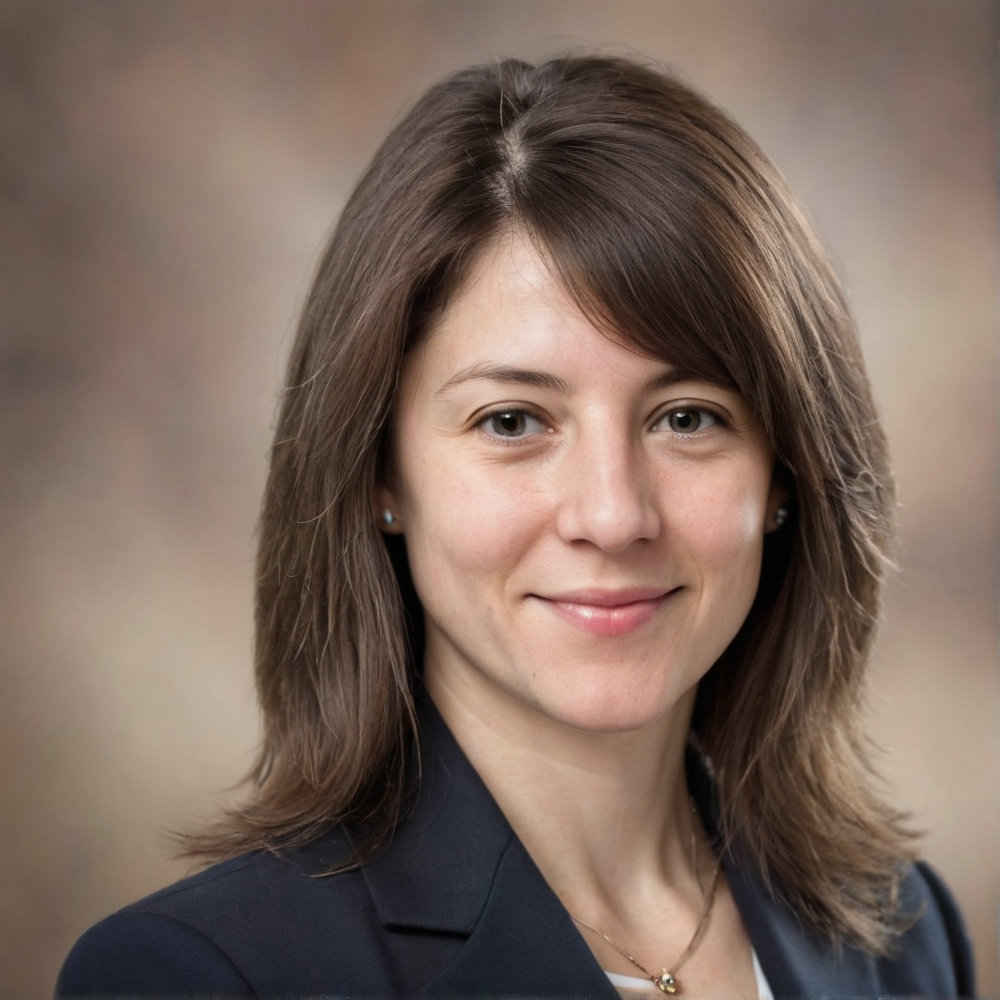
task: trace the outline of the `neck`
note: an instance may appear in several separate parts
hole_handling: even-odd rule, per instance
[[[697,904],[700,896],[691,847],[694,828],[682,762],[695,691],[689,691],[667,716],[639,730],[624,732],[586,732],[558,723],[511,697],[490,692],[488,697],[430,669],[424,676],[428,691],[451,730],[545,878],[573,915],[600,920],[642,909],[644,900],[667,889]]]

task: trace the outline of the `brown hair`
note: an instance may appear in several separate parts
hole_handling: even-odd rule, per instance
[[[807,922],[878,953],[891,942],[898,884],[910,851],[898,817],[871,793],[859,712],[863,675],[875,624],[894,499],[886,451],[849,314],[827,257],[773,165],[727,116],[674,77],[635,62],[600,56],[571,56],[536,66],[510,60],[457,73],[431,89],[386,139],[343,211],[305,303],[276,434],[260,527],[257,602],[257,680],[265,728],[249,803],[188,843],[190,853],[206,858],[303,842],[338,822],[363,823],[370,835],[357,860],[369,860],[399,823],[415,731],[412,680],[418,668],[420,613],[402,550],[391,550],[373,520],[371,501],[402,356],[461,281],[475,253],[504,227],[516,225],[532,235],[587,314],[641,351],[739,389],[769,437],[792,492],[791,518],[767,539],[758,597],[740,633],[700,685],[693,727],[718,779],[723,829]]]

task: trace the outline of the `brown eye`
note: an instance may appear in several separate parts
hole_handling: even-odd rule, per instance
[[[523,433],[526,425],[526,415],[521,411],[510,410],[512,411],[503,411],[492,415],[489,421],[494,432],[501,436],[518,436]]]
[[[704,430],[716,423],[717,419],[712,413],[704,409],[692,408],[687,409],[682,408],[671,411],[667,414],[665,419],[670,429],[677,434],[688,435]]]
[[[479,426],[486,435],[493,438],[509,440],[525,438],[535,434],[545,433],[546,427],[542,419],[523,409],[511,408],[496,411],[488,415],[481,420]]]

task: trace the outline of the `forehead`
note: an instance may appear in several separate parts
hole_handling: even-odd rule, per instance
[[[456,327],[473,328],[487,324],[491,326],[514,319],[523,321],[530,318],[536,327],[546,320],[577,311],[562,283],[557,280],[549,263],[528,235],[517,229],[512,229],[492,240],[479,250],[462,281],[451,295],[445,307],[428,328],[428,339],[435,338]],[[509,332],[516,336],[516,328]]]
[[[479,252],[466,276],[432,324],[416,350],[426,374],[434,376],[485,359],[497,364],[527,363],[571,369],[583,363],[602,365],[623,377],[647,378],[652,370],[663,370],[666,362],[643,355],[608,330],[600,328],[579,306],[545,255],[528,235],[513,229],[490,243]]]

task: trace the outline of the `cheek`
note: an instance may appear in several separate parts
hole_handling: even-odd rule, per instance
[[[762,550],[764,522],[767,494],[762,484],[742,478],[730,478],[719,480],[693,498],[686,512],[687,536],[693,554],[706,572],[722,572],[736,585],[745,585],[748,575],[756,587]]]
[[[463,596],[484,586],[499,588],[529,545],[539,521],[538,506],[523,489],[514,489],[492,468],[464,468],[461,461],[425,464],[407,471],[406,480],[408,487],[403,499],[404,528],[414,582],[428,594],[450,591],[452,603],[462,603]]]

